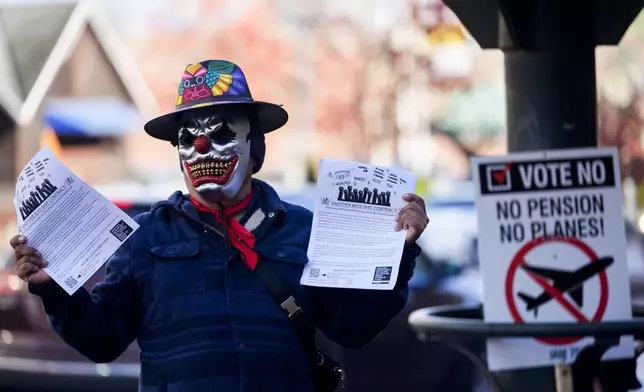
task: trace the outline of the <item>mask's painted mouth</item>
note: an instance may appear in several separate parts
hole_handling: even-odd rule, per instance
[[[237,155],[231,157],[210,159],[212,158],[199,159],[191,163],[184,162],[184,166],[195,188],[207,183],[214,183],[220,185],[224,185],[229,181],[239,159]]]

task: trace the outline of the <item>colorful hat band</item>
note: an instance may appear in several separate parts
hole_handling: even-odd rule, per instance
[[[251,102],[254,100],[250,97],[240,96],[224,95],[219,96],[209,97],[199,99],[192,101],[186,102],[176,106],[176,111],[181,110],[189,108],[194,108],[202,106],[208,106],[215,103],[234,102]]]

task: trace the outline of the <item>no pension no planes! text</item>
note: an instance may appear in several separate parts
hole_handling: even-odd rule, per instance
[[[591,194],[555,196],[522,199],[500,200],[496,202],[496,215],[500,223],[499,230],[500,241],[504,243],[521,242],[527,238],[532,239],[539,237],[575,237],[580,239],[602,237],[604,236],[604,194]],[[531,222],[519,221],[525,218]]]

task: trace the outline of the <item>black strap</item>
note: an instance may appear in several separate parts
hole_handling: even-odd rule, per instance
[[[264,283],[273,297],[275,301],[284,311],[294,327],[301,344],[308,356],[313,366],[320,360],[318,350],[315,341],[315,334],[317,329],[309,314],[302,311],[295,299],[290,293],[290,290],[284,285],[283,281],[270,270],[266,263],[260,260],[255,269],[256,274]]]

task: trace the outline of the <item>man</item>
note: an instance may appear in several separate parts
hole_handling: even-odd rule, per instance
[[[392,230],[407,229],[405,248],[397,284],[393,291],[333,289],[300,286],[299,281],[305,263],[313,213],[301,207],[282,202],[276,192],[264,182],[251,178],[262,166],[265,150],[264,135],[285,125],[289,116],[280,106],[253,100],[241,69],[231,62],[212,60],[188,66],[181,79],[175,112],[150,121],[144,128],[149,135],[176,145],[189,196],[176,191],[169,199],[155,204],[150,212],[135,217],[141,228],[109,259],[105,281],[95,286],[90,294],[82,288],[70,297],[40,269],[47,264],[22,236],[12,238],[19,276],[28,282],[31,293],[40,296],[54,329],[67,343],[94,362],[113,362],[136,338],[141,349],[140,392],[263,391],[313,391],[312,366],[284,305],[282,309],[265,283],[267,273],[280,280],[303,311],[328,338],[347,348],[359,348],[374,339],[406,304],[408,285],[420,247],[414,244],[428,222],[421,197],[407,194],[408,205],[402,210]]]

